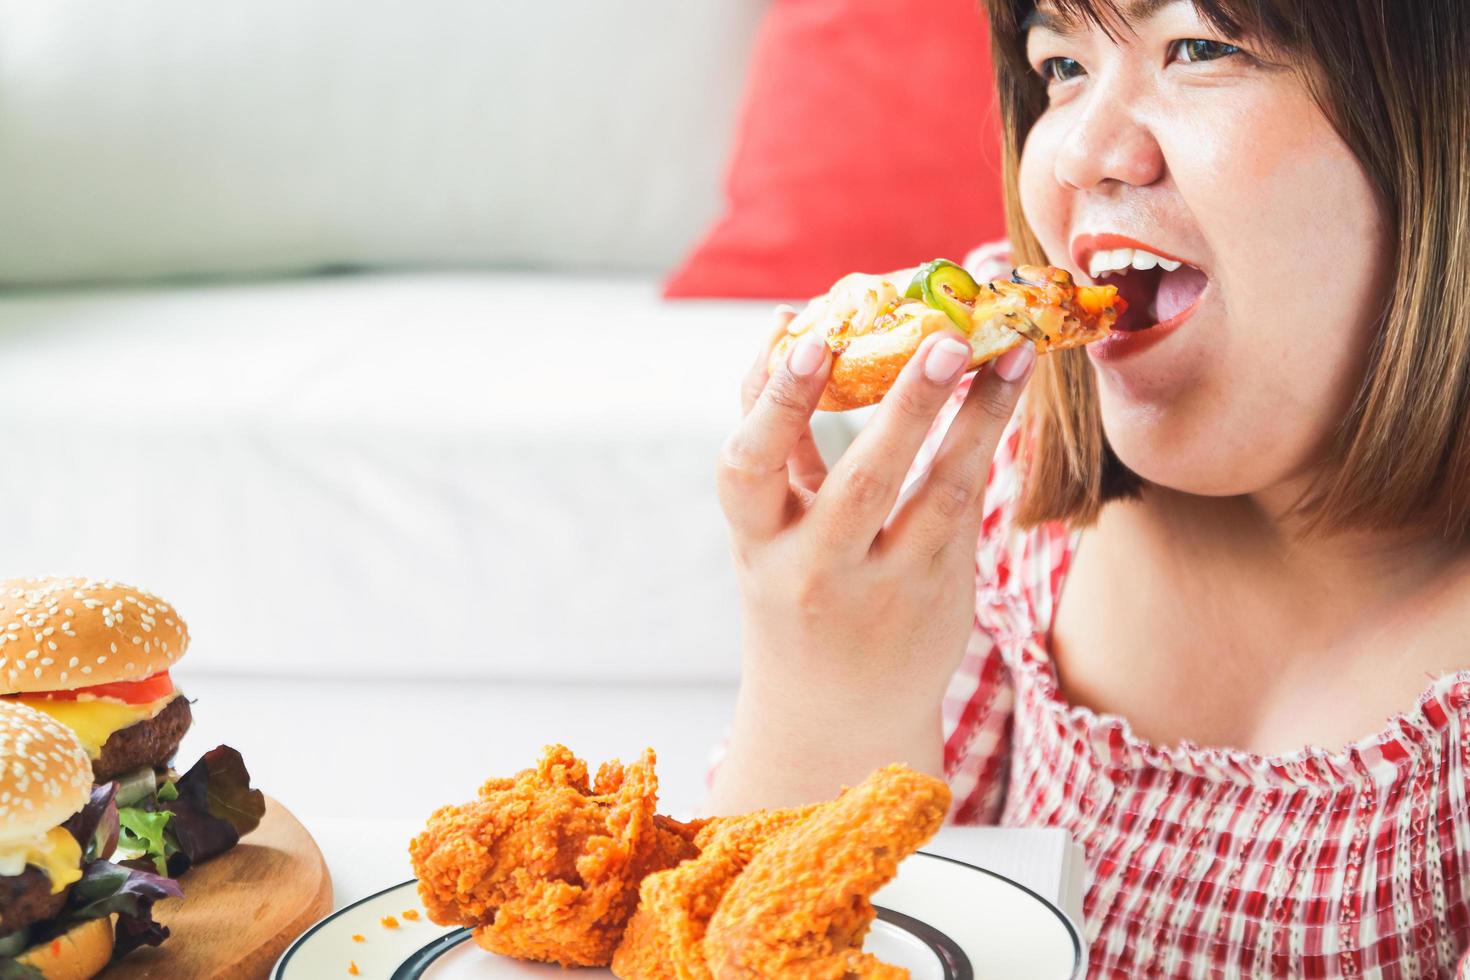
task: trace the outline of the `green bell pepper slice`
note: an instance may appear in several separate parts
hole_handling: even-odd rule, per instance
[[[905,293],[905,298],[922,300],[926,305],[944,312],[958,327],[967,332],[972,328],[971,305],[978,296],[981,286],[960,266],[946,259],[935,259],[921,266],[916,272]]]

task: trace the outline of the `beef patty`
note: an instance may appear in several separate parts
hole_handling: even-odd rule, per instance
[[[52,918],[60,912],[67,896],[65,890],[55,895],[51,894],[51,880],[39,869],[28,865],[18,876],[0,876],[0,935],[8,935],[34,923]]]
[[[95,781],[103,782],[145,766],[162,768],[173,755],[192,722],[192,715],[188,700],[177,694],[160,713],[151,719],[139,722],[113,733],[103,745],[100,757],[92,761]]]

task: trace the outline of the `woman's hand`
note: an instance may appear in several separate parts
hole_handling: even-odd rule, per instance
[[[942,406],[949,400],[969,361],[970,347],[957,331],[928,336],[850,448],[828,473],[812,438],[809,422],[831,369],[831,356],[820,336],[810,335],[792,349],[784,365],[768,375],[767,354],[792,315],[782,310],[777,331],[747,376],[743,389],[744,419],[725,444],[718,466],[718,491],[728,523],[743,603],[743,678],[730,745],[716,776],[710,807],[718,813],[827,798],[878,766],[899,761],[941,776],[940,701],[963,655],[974,617],[974,558],[990,461],[1035,359],[1028,343],[981,368],[930,466],[900,500],[901,485]]]

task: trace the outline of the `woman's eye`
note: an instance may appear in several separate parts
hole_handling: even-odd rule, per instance
[[[1240,49],[1238,46],[1218,41],[1202,39],[1182,39],[1174,43],[1174,53],[1177,60],[1186,63],[1213,61],[1239,53]]]
[[[1067,81],[1086,73],[1080,63],[1073,59],[1062,57],[1052,57],[1044,60],[1039,67],[1038,71],[1043,80],[1047,83]]]

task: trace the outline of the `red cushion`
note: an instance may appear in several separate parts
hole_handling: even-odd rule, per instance
[[[890,272],[940,255],[958,260],[977,243],[1003,235],[998,125],[985,24],[977,0],[775,0],[758,36],[727,182],[727,210],[665,284],[666,297],[801,297],[820,293],[845,272]]]

